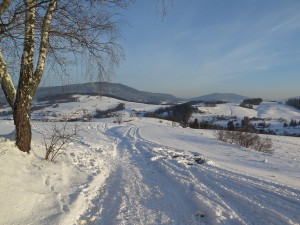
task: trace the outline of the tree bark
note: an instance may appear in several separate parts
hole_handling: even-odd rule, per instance
[[[0,85],[2,88],[8,102],[11,107],[12,108],[13,108],[14,100],[16,93],[16,91],[12,81],[10,75],[7,70],[7,68],[2,56],[2,52],[0,50]]]
[[[36,9],[32,6],[36,5],[36,0],[25,0],[26,11],[25,20],[25,35],[24,48],[21,62],[20,75],[17,91],[16,98],[14,104],[14,120],[16,128],[16,144],[18,148],[22,151],[29,153],[31,146],[31,135],[30,112],[30,108],[32,100],[32,97],[35,91],[33,78],[34,70],[33,62],[34,56],[34,40],[35,18]]]
[[[18,148],[22,151],[29,153],[29,152],[31,148],[31,136],[32,138],[31,130],[30,115],[30,111],[31,99],[27,97],[31,95],[25,91],[18,91],[17,94],[14,106],[14,119],[16,131],[16,144]]]

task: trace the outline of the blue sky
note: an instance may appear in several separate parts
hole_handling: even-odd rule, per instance
[[[125,50],[126,60],[120,64],[112,81],[130,86],[137,89],[146,91],[168,93],[180,97],[193,97],[216,92],[232,92],[252,97],[261,97],[271,99],[280,99],[300,95],[300,0],[174,0],[174,6],[169,8],[167,16],[162,19],[161,15],[157,13],[157,7],[156,0],[138,0],[123,14],[130,25],[122,27],[123,38],[121,42]]]

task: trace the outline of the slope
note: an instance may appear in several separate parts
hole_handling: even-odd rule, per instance
[[[0,184],[1,189],[0,204],[5,206],[0,213],[0,224],[170,224],[299,224],[300,197],[299,168],[299,139],[277,137],[274,155],[268,155],[235,146],[223,144],[209,137],[210,133],[201,133],[195,130],[178,128],[172,128],[169,122],[162,123],[153,119],[138,119],[129,123],[119,125],[99,121],[81,124],[85,129],[80,138],[74,139],[67,148],[66,154],[55,164],[46,163],[41,160],[42,148],[39,132],[50,124],[34,122],[35,137],[34,154],[29,156],[16,152],[9,141],[1,143],[0,151],[8,149],[0,158],[0,169],[1,173]],[[199,157],[207,159],[203,165],[196,161]],[[11,127],[8,121],[0,127]]]

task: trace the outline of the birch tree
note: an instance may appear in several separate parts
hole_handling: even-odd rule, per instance
[[[45,68],[46,62],[52,61],[57,66],[62,65],[73,56],[82,55],[89,57],[102,74],[115,66],[123,56],[122,48],[117,42],[119,35],[118,28],[122,21],[116,14],[116,8],[124,8],[128,6],[130,0],[70,0],[66,1],[60,0],[2,0],[0,3],[0,83],[6,97],[7,101],[13,110],[13,115],[16,132],[16,145],[21,151],[30,152],[31,135],[30,108],[34,94],[41,81]],[[10,72],[18,70],[18,84],[15,89]]]

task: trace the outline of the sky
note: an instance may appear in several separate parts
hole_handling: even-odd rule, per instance
[[[137,0],[130,8],[123,13],[128,25],[122,26],[121,30],[123,38],[119,40],[125,51],[126,58],[117,69],[111,82],[124,84],[139,90],[172,94],[178,97],[195,97],[216,92],[225,93],[235,93],[251,97],[261,97],[265,99],[282,99],[290,97],[300,96],[300,0],[174,0],[173,6],[169,7],[167,16],[163,17],[157,10],[157,0]]]

